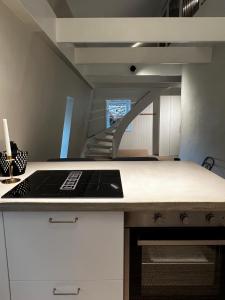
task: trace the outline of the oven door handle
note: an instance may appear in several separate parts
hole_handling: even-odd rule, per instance
[[[137,243],[138,246],[196,246],[216,246],[225,245],[225,240],[138,240]]]

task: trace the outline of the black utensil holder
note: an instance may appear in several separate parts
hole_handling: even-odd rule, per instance
[[[12,161],[13,169],[13,176],[18,176],[24,174],[26,169],[28,158],[28,153],[27,151],[17,150],[16,155],[13,155],[13,163]],[[10,164],[8,160],[7,162],[7,156],[6,152],[0,152],[0,170],[1,176],[5,177],[9,177],[10,175],[9,170]]]

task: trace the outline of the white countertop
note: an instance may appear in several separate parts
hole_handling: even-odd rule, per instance
[[[57,170],[112,169],[120,169],[124,198],[81,198],[27,199],[18,198],[12,199],[0,199],[0,209],[3,210],[84,210],[122,210],[126,211],[135,210],[155,209],[157,207],[168,209],[174,209],[183,207],[183,209],[225,209],[225,180],[211,172],[192,162],[156,161],[131,162],[125,161],[103,161],[99,162],[37,162],[29,163],[25,174],[20,178],[24,179],[37,170]],[[15,186],[15,184],[7,185],[0,183],[0,197]]]

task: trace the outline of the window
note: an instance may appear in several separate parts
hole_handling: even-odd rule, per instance
[[[121,100],[117,99],[119,100],[106,100],[106,128],[110,128],[116,121],[124,117],[131,109],[131,100],[127,99]],[[127,131],[130,131],[131,129],[131,125],[129,125],[127,129]]]

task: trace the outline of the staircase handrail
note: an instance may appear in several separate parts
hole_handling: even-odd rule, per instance
[[[98,135],[104,133],[107,129],[110,133],[111,132],[116,128],[117,128],[120,123],[129,113],[129,112],[121,118],[116,120],[116,121],[111,127],[102,129],[96,133],[93,134],[87,137],[88,140]],[[143,95],[139,100],[135,102],[135,104],[133,105],[131,110],[144,98],[149,94],[150,94],[150,91],[149,91]]]
[[[122,137],[126,129],[129,125],[140,112],[142,111],[149,105],[153,102],[156,97],[159,97],[163,90],[168,90],[172,87],[167,87],[169,88],[158,88],[153,89],[140,98],[135,105],[132,110],[125,115],[117,129],[114,134],[113,139],[113,149],[112,157],[116,157]]]

